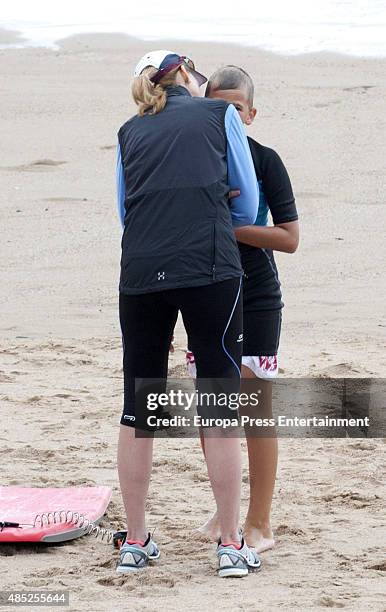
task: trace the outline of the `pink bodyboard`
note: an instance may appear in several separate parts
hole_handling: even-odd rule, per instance
[[[101,520],[110,501],[112,492],[110,488],[105,486],[87,487],[43,488],[25,488],[11,486],[7,487],[0,487],[0,522],[9,521],[27,525],[18,528],[4,528],[0,533],[0,542],[59,542],[69,540],[85,534],[85,529],[69,521],[67,522],[59,516],[60,522],[49,524],[45,520],[43,525],[39,524],[34,527],[28,525],[33,525],[36,515],[52,512],[69,511],[83,515],[90,521],[97,523]]]

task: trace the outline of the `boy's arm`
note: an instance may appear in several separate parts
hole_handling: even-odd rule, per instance
[[[271,227],[265,226],[250,225],[245,227],[235,228],[235,235],[237,241],[254,247],[270,249],[290,253],[294,253],[297,249],[299,242],[299,226],[298,221],[292,221]]]
[[[117,150],[116,175],[117,201],[118,213],[122,228],[124,227],[125,208],[124,204],[125,200],[125,185],[123,168],[121,155],[121,151],[119,142],[118,141]]]
[[[299,241],[299,231],[298,216],[291,184],[286,168],[278,154],[271,149],[265,148],[264,156],[261,169],[264,194],[272,216],[274,227],[260,226],[256,225],[238,229],[234,232],[238,241],[260,248],[266,248],[291,253],[296,251]]]
[[[237,111],[233,105],[229,105],[225,115],[225,127],[227,138],[227,148],[228,180],[231,190],[240,190],[240,195],[230,200],[230,208],[234,227],[238,227],[253,224],[257,216],[259,199],[258,185],[249,146],[242,122]]]

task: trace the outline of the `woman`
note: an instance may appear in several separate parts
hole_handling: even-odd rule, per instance
[[[117,165],[118,201],[123,227],[119,306],[123,340],[124,406],[121,422],[118,452],[118,470],[127,519],[127,539],[120,552],[119,572],[136,571],[146,566],[150,559],[158,558],[159,550],[147,532],[145,524],[145,504],[151,471],[153,439],[144,410],[135,401],[135,379],[166,379],[169,346],[179,310],[196,357],[198,379],[229,379],[238,390],[241,362],[242,305],[240,294],[242,270],[233,228],[254,223],[258,207],[258,193],[250,151],[237,110],[222,100],[211,100],[201,97],[200,87],[207,79],[196,71],[192,61],[173,52],[162,50],[146,54],[136,66],[132,92],[139,112],[120,128]],[[220,434],[206,437],[205,451],[209,477],[217,504],[221,539],[217,551],[220,576],[243,576],[260,567],[259,557],[246,546],[239,533],[241,467],[240,442],[235,438],[223,438]],[[229,202],[229,182],[239,188],[242,195]]]

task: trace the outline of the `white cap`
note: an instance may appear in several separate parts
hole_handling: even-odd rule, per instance
[[[140,59],[135,68],[134,72],[134,76],[139,76],[146,67],[151,66],[158,70],[167,55],[176,55],[173,51],[165,50],[155,50],[157,51],[152,51],[146,54]]]
[[[134,72],[135,77],[139,76],[145,68],[150,66],[155,68],[158,72],[149,79],[154,83],[158,83],[162,78],[164,76],[173,69],[185,63],[186,63],[189,68],[191,73],[193,73],[199,85],[200,86],[208,81],[206,77],[195,69],[194,62],[189,58],[167,50],[156,50],[148,53],[143,56],[136,65]]]

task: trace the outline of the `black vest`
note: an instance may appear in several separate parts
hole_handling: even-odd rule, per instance
[[[134,116],[123,125],[118,132],[125,182],[125,213],[121,263],[120,292],[127,294],[139,294],[168,289],[198,286],[225,280],[242,275],[239,253],[233,231],[228,200],[227,167],[226,154],[227,146],[224,119],[228,104],[221,100],[194,97],[182,86],[167,87],[168,100],[165,109],[154,115]]]

